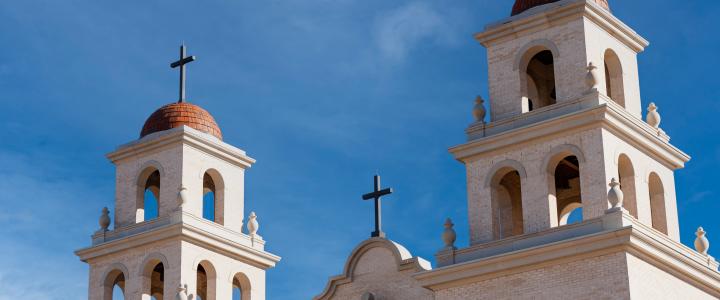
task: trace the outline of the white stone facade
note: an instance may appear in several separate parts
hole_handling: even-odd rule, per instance
[[[265,300],[265,270],[274,266],[281,258],[264,251],[264,240],[257,234],[243,232],[244,200],[244,174],[254,161],[241,150],[227,144],[215,137],[188,127],[184,126],[148,135],[140,140],[121,146],[107,157],[117,166],[115,224],[112,230],[100,230],[93,235],[93,246],[75,252],[79,257],[90,265],[89,300],[111,300],[114,285],[120,285],[126,300],[174,299],[179,292],[179,287],[186,287],[186,293],[197,299],[201,294],[203,300],[228,300],[232,298],[233,288],[239,288],[243,300]],[[159,179],[152,183],[158,194],[158,217],[144,220],[144,196],[151,173],[159,172]],[[203,219],[203,195],[212,189],[214,198],[214,220]]]

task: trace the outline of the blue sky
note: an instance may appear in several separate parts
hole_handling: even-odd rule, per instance
[[[88,245],[102,206],[114,207],[114,168],[103,156],[117,146],[137,138],[144,120],[157,108],[176,99],[177,72],[168,68],[182,40],[189,44],[189,52],[200,59],[189,67],[188,98],[211,112],[221,126],[226,141],[247,151],[259,162],[247,173],[247,209],[256,211],[270,251],[283,257],[283,261],[268,273],[268,299],[307,299],[323,290],[327,277],[339,273],[349,252],[372,231],[372,204],[359,199],[372,188],[372,175],[379,169],[385,183],[397,191],[384,202],[385,228],[389,237],[406,245],[414,254],[430,259],[441,246],[440,234],[445,217],[454,218],[461,246],[468,243],[464,168],[447,153],[447,147],[463,143],[475,94],[487,95],[486,51],[471,38],[485,24],[508,16],[513,1],[466,0],[444,1],[419,0],[377,1],[343,0],[194,1],[176,0],[142,1],[28,0],[0,2],[0,147],[0,299],[86,299],[87,267],[72,254],[74,250]],[[686,169],[677,172],[677,187],[683,243],[691,244],[696,226],[704,225],[711,241],[720,235],[717,170],[720,165],[720,126],[716,119],[720,112],[719,37],[716,31],[720,4],[714,1],[635,0],[610,2],[615,14],[652,42],[639,59],[643,101],[657,103],[663,118],[662,128],[673,137],[672,142],[694,157]]]

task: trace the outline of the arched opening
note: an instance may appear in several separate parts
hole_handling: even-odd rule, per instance
[[[136,222],[141,222],[157,218],[159,215],[159,210],[160,188],[161,178],[159,170],[153,168],[149,168],[142,172],[138,184],[138,193],[136,205]]]
[[[650,174],[648,182],[649,182],[650,203],[651,209],[651,213],[652,227],[661,232],[666,234],[668,233],[665,200],[665,193],[663,184],[661,178],[654,172]]]
[[[124,298],[126,278],[124,273],[120,270],[113,270],[107,274],[103,286],[104,287],[103,294],[103,299],[108,300],[123,300]]]
[[[233,282],[232,299],[235,300],[251,300],[251,289],[250,282],[248,278],[245,274],[241,273],[237,273],[233,278]]]
[[[605,80],[606,95],[614,101],[624,107],[625,107],[625,98],[624,91],[623,72],[622,65],[618,56],[613,50],[609,49],[605,51],[604,58]]]
[[[491,183],[493,220],[493,234],[495,239],[500,239],[523,234],[524,230],[522,203],[522,187],[521,177],[519,171],[509,167],[505,167],[496,172]]]
[[[216,273],[214,267],[208,261],[204,261],[199,263],[197,267],[197,281],[196,291],[195,295],[199,298],[196,299],[207,300],[216,300]]]
[[[163,262],[158,262],[154,259],[148,266],[147,264],[144,274],[144,278],[145,282],[143,284],[144,287],[143,292],[143,300],[148,298],[158,300],[162,300],[164,295],[164,285],[165,267]]]
[[[623,206],[630,214],[636,218],[638,218],[637,200],[636,193],[636,187],[635,183],[636,179],[633,165],[629,157],[625,154],[621,154],[618,159],[618,176],[620,179],[620,187],[624,195],[624,199]]]
[[[521,73],[521,81],[523,85],[523,104],[522,111],[527,112],[557,103],[555,72],[553,53],[549,50],[540,48],[538,49],[530,49],[528,54],[532,55]]]
[[[550,185],[550,200],[553,201],[557,209],[557,215],[558,225],[561,226],[569,224],[582,222],[582,208],[580,172],[580,163],[578,157],[574,155],[567,155],[553,161],[554,168],[553,168]]]
[[[218,171],[210,169],[203,175],[203,218],[220,224],[224,224],[224,184]]]

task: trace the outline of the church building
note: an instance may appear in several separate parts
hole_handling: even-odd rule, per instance
[[[510,17],[488,25],[474,37],[487,51],[489,74],[489,115],[480,96],[473,111],[476,121],[466,129],[467,141],[450,149],[450,153],[466,167],[467,201],[470,246],[458,247],[452,221],[448,219],[442,237],[444,247],[437,252],[435,269],[427,260],[413,256],[405,247],[385,237],[375,235],[359,244],[351,253],[340,275],[331,278],[314,300],[598,299],[720,299],[720,275],[717,261],[707,254],[709,244],[702,229],[698,229],[694,250],[681,244],[674,176],[674,171],[683,167],[691,158],[670,143],[670,138],[660,127],[660,114],[652,102],[643,114],[639,85],[637,55],[650,43],[613,15],[608,0],[516,0]]]

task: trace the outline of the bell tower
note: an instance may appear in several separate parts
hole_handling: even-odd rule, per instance
[[[647,120],[643,120],[638,74],[637,56],[649,43],[612,14],[608,2],[604,0],[584,0],[540,1],[516,0],[510,18],[489,25],[474,37],[487,49],[489,72],[489,121],[484,119],[485,111],[481,98],[474,114],[479,118],[467,130],[468,142],[451,149],[451,153],[467,167],[468,203],[472,244],[480,244],[515,236],[545,231],[571,223],[603,216],[610,205],[607,199],[608,184],[615,177],[624,195],[623,207],[632,217],[678,242],[679,233],[673,173],[689,160],[688,156],[669,143],[670,139],[659,127],[659,117],[652,103]]]
[[[108,210],[104,209],[100,221],[101,228],[92,237],[92,246],[76,251],[77,256],[90,265],[89,300],[110,300],[117,285],[122,291],[126,300],[164,300],[194,295],[192,299],[215,300],[231,300],[234,294],[239,294],[243,300],[265,299],[265,271],[274,266],[281,258],[264,250],[265,241],[257,234],[258,224],[255,213],[250,213],[245,232],[243,228],[245,172],[255,161],[242,150],[224,142],[221,130],[211,115],[199,106],[186,102],[184,98],[184,64],[192,61],[195,57],[185,57],[183,45],[181,60],[174,64],[181,67],[181,97],[179,102],[166,105],[154,112],[145,122],[139,139],[121,146],[106,156],[116,166],[116,190],[113,229]]]

